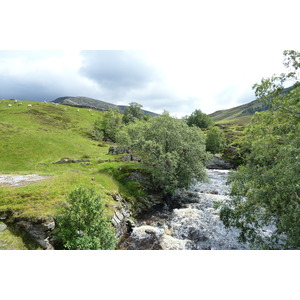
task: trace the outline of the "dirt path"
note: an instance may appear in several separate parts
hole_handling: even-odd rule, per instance
[[[12,187],[23,186],[31,183],[34,182],[47,179],[50,176],[40,176],[36,174],[24,175],[6,175],[0,174],[0,185],[8,186]]]

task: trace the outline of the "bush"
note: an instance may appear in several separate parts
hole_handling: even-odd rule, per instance
[[[62,243],[64,248],[70,250],[104,250],[115,249],[116,239],[113,229],[108,219],[104,215],[104,205],[100,198],[100,195],[93,189],[88,189],[80,187],[71,192],[67,200],[68,206],[63,209],[60,215],[56,217],[57,228],[55,231],[55,239]]]
[[[207,134],[206,141],[206,150],[214,154],[223,152],[226,144],[226,141],[225,136],[223,132],[220,128],[216,127],[212,127],[208,132]]]

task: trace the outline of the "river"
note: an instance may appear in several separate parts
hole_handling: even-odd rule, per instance
[[[239,243],[237,239],[239,232],[236,228],[226,229],[219,217],[219,210],[214,203],[219,202],[223,202],[229,199],[228,193],[230,188],[226,183],[229,172],[228,170],[207,170],[208,182],[200,182],[193,186],[189,191],[185,192],[181,195],[184,204],[180,208],[176,208],[171,210],[166,207],[157,211],[153,214],[138,221],[131,234],[120,247],[120,249],[137,250],[234,250],[232,249],[241,250],[248,249],[248,245]]]

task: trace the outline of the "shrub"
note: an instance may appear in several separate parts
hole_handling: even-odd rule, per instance
[[[224,150],[226,143],[225,137],[223,132],[220,128],[216,127],[212,127],[208,132],[207,134],[206,141],[206,150],[214,154],[218,153],[222,153]]]
[[[67,200],[68,206],[64,207],[60,215],[56,217],[57,228],[55,231],[55,238],[62,243],[64,248],[70,250],[105,250],[114,249],[116,244],[116,238],[109,220],[104,215],[104,205],[100,198],[100,195],[93,189],[88,189],[80,187],[71,192]]]

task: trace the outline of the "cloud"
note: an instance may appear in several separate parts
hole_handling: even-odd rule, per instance
[[[152,64],[144,57],[142,52],[138,51],[80,51],[83,58],[80,70],[80,74],[93,81],[101,91],[101,97],[108,101],[118,104],[127,104],[133,101],[142,104],[145,109],[150,109],[154,111],[161,112],[166,109],[174,108],[174,101],[179,100],[172,90],[168,87],[162,74],[159,69]]]
[[[89,78],[95,82],[100,86],[114,93],[118,94],[125,91],[135,89],[139,90],[144,88],[159,77],[154,68],[140,58],[138,51],[107,51],[103,50],[97,51],[81,51],[81,55],[83,56],[83,63],[79,73]]]

